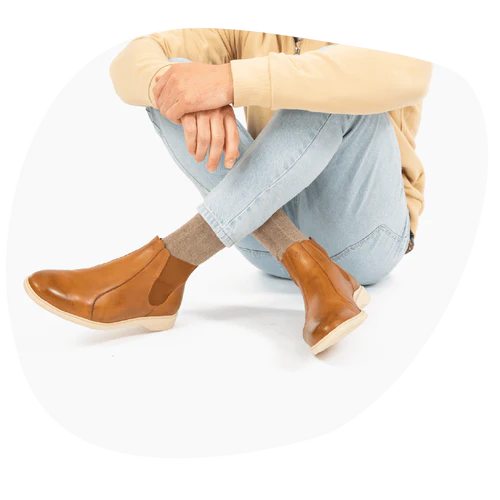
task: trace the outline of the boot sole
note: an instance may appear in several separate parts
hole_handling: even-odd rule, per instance
[[[368,315],[362,310],[358,315],[340,325],[328,334],[311,348],[312,354],[316,355],[332,346],[350,333],[365,321]],[[360,286],[353,294],[353,298],[358,308],[362,309],[367,306],[370,301],[370,296],[364,287]]]
[[[150,331],[162,331],[171,329],[174,325],[178,314],[168,316],[146,317],[141,317],[110,323],[103,323],[90,320],[68,313],[57,308],[40,297],[36,293],[32,288],[27,278],[24,282],[24,288],[29,297],[38,305],[49,312],[66,320],[91,329],[100,330],[109,330],[130,327],[142,326]]]
[[[353,293],[353,298],[355,302],[359,309],[363,309],[369,304],[370,300],[370,296],[366,290],[363,286],[361,286]]]
[[[109,330],[137,326],[141,326],[151,331],[165,331],[171,329],[175,323],[177,315],[153,317],[142,317],[110,323],[103,323],[90,320],[68,313],[57,308],[40,297],[34,291],[29,283],[29,279],[25,279],[24,284],[24,288],[28,296],[38,305],[49,312],[63,319],[88,328],[98,330]],[[358,318],[361,314],[339,326],[311,348],[312,354],[318,354],[338,341],[353,330],[366,319],[367,315],[363,312],[364,316],[362,320],[350,329],[348,327],[354,319]],[[362,310],[370,301],[370,296],[364,287],[360,286],[355,292],[353,296],[357,306]],[[323,347],[323,343],[328,339],[332,340]]]

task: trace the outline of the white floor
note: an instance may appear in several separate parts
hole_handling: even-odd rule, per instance
[[[196,191],[170,161],[142,110],[125,107],[112,94],[106,70],[115,51],[99,57],[74,78],[56,100],[41,125],[27,157],[14,204],[9,242],[8,285],[11,318],[21,361],[29,383],[41,404],[58,422],[74,434],[93,443],[116,450],[149,456],[207,456],[247,452],[291,443],[329,433],[353,418],[379,398],[395,381],[416,356],[440,318],[461,275],[472,244],[480,212],[486,169],[486,144],[481,112],[467,84],[454,73],[437,67],[419,138],[419,154],[428,168],[427,206],[413,254],[408,255],[390,277],[368,290],[372,296],[367,322],[332,349],[315,359],[302,339],[303,309],[301,295],[291,282],[269,277],[251,267],[235,250],[226,250],[198,269],[189,282],[175,329],[152,334],[139,330],[96,332],[66,322],[43,311],[28,299],[21,286],[25,276],[38,269],[85,267],[112,259],[147,243],[158,231],[161,237],[193,215],[198,199]],[[461,101],[460,115],[455,114],[457,98]]]

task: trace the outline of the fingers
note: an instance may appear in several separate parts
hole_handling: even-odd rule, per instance
[[[223,152],[225,152],[225,159],[224,163],[227,169],[232,167],[239,156],[239,133],[236,120],[233,109],[228,106],[222,108],[213,110],[186,114],[180,119],[183,126],[185,141],[189,154],[193,155],[195,159],[198,163],[202,162],[208,155],[206,168],[210,172],[216,172]]]
[[[201,163],[206,156],[208,148],[210,144],[211,137],[211,133],[210,120],[208,114],[204,113],[197,113],[196,117],[197,121],[196,125],[197,129],[196,149],[195,156],[195,160]]]
[[[174,123],[180,123],[180,119],[187,113],[189,113],[195,108],[185,95],[186,94],[181,94],[176,97],[175,98],[172,93],[167,96],[164,102],[162,108],[162,114],[168,119]]]
[[[181,122],[183,126],[185,140],[187,149],[190,155],[194,156],[196,154],[197,144],[197,120],[195,114],[185,114],[182,119]]]
[[[225,142],[224,117],[221,111],[215,110],[210,115],[211,136],[209,157],[207,163],[207,170],[210,172],[214,172],[217,170],[223,150]]]
[[[239,154],[238,148],[239,144],[239,133],[233,109],[231,107],[224,115],[225,144],[225,159],[224,164],[226,168],[232,168]]]

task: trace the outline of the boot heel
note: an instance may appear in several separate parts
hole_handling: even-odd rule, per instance
[[[144,318],[141,321],[141,326],[153,332],[159,331],[163,331],[171,329],[174,325],[177,317],[177,314],[170,316],[160,316],[156,317]]]
[[[369,304],[370,300],[370,296],[366,290],[363,286],[360,286],[355,292],[353,296],[355,302],[359,309],[363,309]]]

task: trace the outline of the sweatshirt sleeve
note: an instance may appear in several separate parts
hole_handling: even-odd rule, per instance
[[[110,69],[110,74],[115,91],[122,100],[128,104],[140,106],[155,106],[152,90],[155,84],[155,76],[163,73],[170,64],[169,59],[174,58],[184,58],[196,62],[219,64],[227,63],[236,56],[234,52],[236,31],[232,30],[210,29],[181,29],[155,33],[151,35],[138,38],[129,43],[116,57],[112,62]]]
[[[253,105],[275,109],[285,108],[342,114],[374,114],[414,104],[422,100],[427,93],[432,71],[432,64],[421,60],[395,54],[343,45],[333,45],[324,50],[317,50],[298,55],[288,55],[280,53],[272,53],[264,57],[230,61],[234,83],[235,107]]]

